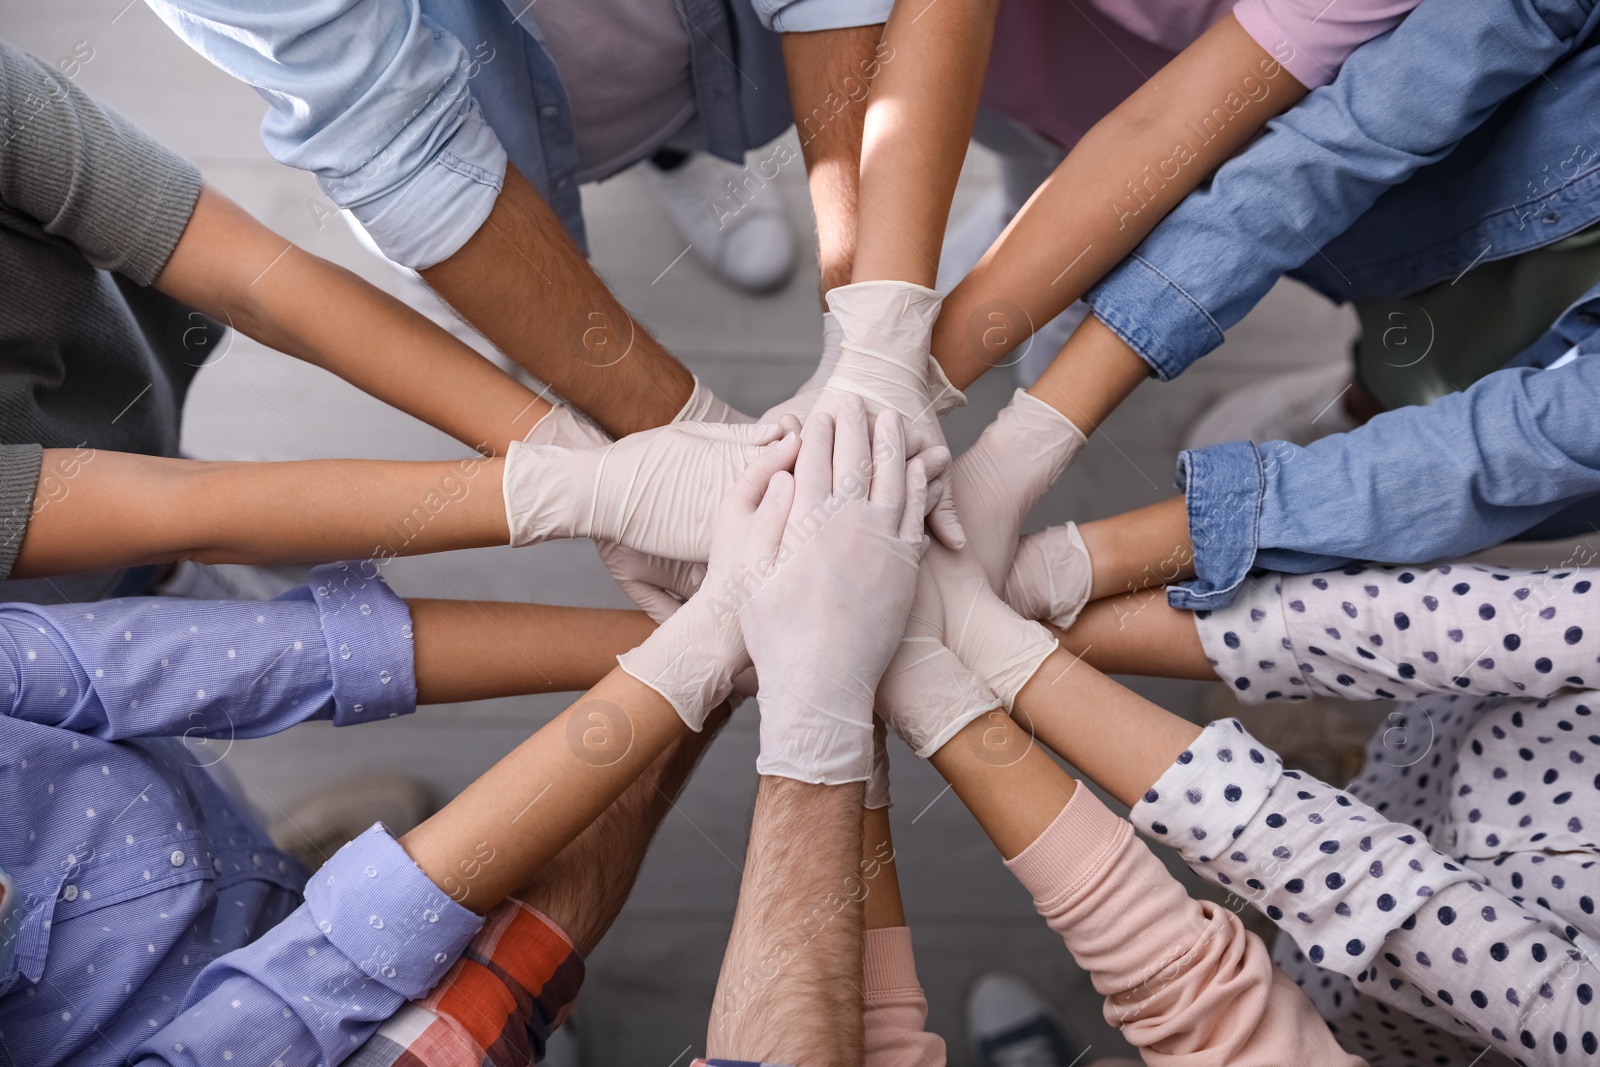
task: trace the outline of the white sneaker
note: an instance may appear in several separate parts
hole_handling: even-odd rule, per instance
[[[237,600],[266,601],[274,599],[305,581],[303,576],[297,579],[272,569],[238,564],[220,564],[210,565],[186,561],[177,564],[169,576],[151,588],[151,595],[201,600]],[[306,568],[292,568],[293,572],[304,572]]]
[[[1326,436],[1354,429],[1359,424],[1348,414],[1342,401],[1352,382],[1349,364],[1342,363],[1274,377],[1234,392],[1216,403],[1190,428],[1184,448],[1195,449],[1232,441],[1272,442],[1285,441],[1301,446]]]
[[[639,168],[646,185],[695,254],[715,275],[734,288],[754,293],[772,291],[787,282],[798,261],[797,243],[792,227],[782,207],[780,190],[749,170],[704,152],[696,152],[670,171],[663,170],[648,160]]]
[[[1030,986],[1014,975],[1002,972],[990,972],[980,976],[969,992],[966,1010],[966,1026],[973,1062],[981,1067],[1070,1067],[1079,1056],[1066,1034],[1058,1017]]]

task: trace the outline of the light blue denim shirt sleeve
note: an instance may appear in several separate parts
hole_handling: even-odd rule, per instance
[[[137,1063],[211,1067],[228,1062],[332,1067],[347,1058],[407,1001],[425,995],[451,967],[483,924],[482,918],[454,902],[419,869],[382,825],[376,825],[335,854],[307,883],[305,904],[254,942],[214,960],[196,978],[179,1016],[143,1043],[131,1058]]]
[[[886,22],[894,0],[750,0],[765,27],[778,32],[807,32],[879,24]]]
[[[110,740],[155,736],[252,738],[277,733],[301,721],[330,718],[341,726],[413,712],[416,696],[409,610],[366,562],[329,564],[314,569],[310,583],[273,602],[191,601],[172,598],[131,598],[84,604],[41,606],[17,603],[0,606],[0,709],[12,717]]]
[[[1168,381],[1222,342],[1223,331],[1242,319],[1284,272],[1304,263],[1369,209],[1384,191],[1444,156],[1506,99],[1565,56],[1590,29],[1594,0],[1425,0],[1396,29],[1355,51],[1332,84],[1318,90],[1270,124],[1262,139],[1220,168],[1209,187],[1192,194],[1086,297],[1100,319],[1149,362],[1157,376]]]
[[[1227,606],[1252,566],[1299,574],[1330,569],[1354,560],[1417,562],[1457,556],[1497,544],[1554,515],[1575,500],[1600,492],[1600,435],[1595,432],[1595,411],[1600,408],[1600,356],[1589,354],[1552,369],[1510,368],[1488,375],[1463,392],[1447,395],[1426,406],[1404,408],[1378,415],[1362,427],[1300,447],[1285,442],[1224,444],[1181,454],[1179,478],[1186,491],[1197,579],[1168,590],[1173,607],[1199,609]]]
[[[433,265],[456,252],[487,218],[504,180],[506,153],[468,90],[475,60],[460,41],[422,16],[418,0],[274,0],[269,4],[238,0],[149,0],[149,7],[186,42],[220,68],[252,86],[270,105],[261,127],[262,141],[275,160],[312,173],[331,202],[352,212],[388,257],[417,270]]]

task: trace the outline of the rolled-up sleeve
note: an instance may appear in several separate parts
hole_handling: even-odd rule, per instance
[[[196,978],[179,1016],[139,1047],[132,1057],[136,1063],[211,1066],[229,1062],[292,1064],[337,1064],[348,1057],[408,1000],[422,997],[450,968],[482,925],[483,919],[452,901],[418,867],[381,825],[376,825],[341,850],[310,879],[303,906],[251,944],[214,960]]]
[[[753,5],[764,26],[778,32],[809,32],[878,24],[886,22],[893,5],[893,0],[753,0]]]
[[[1150,364],[1158,377],[1168,381],[1221,343],[1225,330],[1241,320],[1283,273],[1304,263],[1369,209],[1383,192],[1446,155],[1502,102],[1561,59],[1589,29],[1593,5],[1587,0],[1520,0],[1464,7],[1450,0],[1425,0],[1395,30],[1351,54],[1336,80],[1272,122],[1263,138],[1220,168],[1209,187],[1192,194],[1087,296],[1097,316]]]
[[[142,736],[261,737],[311,719],[329,719],[342,726],[414,712],[416,697],[410,611],[367,563],[338,563],[315,568],[310,584],[272,602],[197,601],[163,598],[134,598],[60,606],[0,605],[0,713],[109,740]]]
[[[278,162],[312,172],[333,204],[351,211],[388,257],[418,270],[433,265],[455,253],[488,217],[503,182],[507,155],[468,90],[473,63],[463,43],[422,16],[418,0],[280,0],[263,6],[235,0],[149,0],[153,10],[190,45],[225,71],[252,86],[271,106],[261,125],[263,144]]]
[[[1347,58],[1361,45],[1396,26],[1419,0],[1348,0],[1342,3],[1331,3],[1327,0],[1240,0],[1231,11],[1245,32],[1307,88],[1315,89],[1332,81]]]

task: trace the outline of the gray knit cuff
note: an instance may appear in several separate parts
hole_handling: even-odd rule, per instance
[[[35,444],[0,445],[0,581],[8,579],[28,525],[42,465],[42,446]]]

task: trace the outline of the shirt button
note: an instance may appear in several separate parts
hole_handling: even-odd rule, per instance
[[[62,899],[69,902],[76,900],[79,894],[78,886],[71,884],[67,884],[62,891]]]
[[[553,105],[544,105],[539,110],[540,116],[546,118],[554,118],[560,114],[560,109]]]
[[[223,864],[220,858],[214,858],[212,864],[214,872],[220,874],[223,869]]]
[[[180,849],[172,852],[169,858],[170,862],[173,867],[181,867],[185,863],[186,857],[183,851]]]

